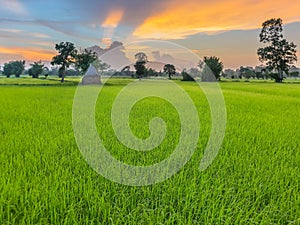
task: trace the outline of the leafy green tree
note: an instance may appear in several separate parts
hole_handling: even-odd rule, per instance
[[[145,63],[141,62],[136,62],[136,64],[134,66],[136,70],[137,79],[138,77],[139,79],[143,77],[145,74],[146,70]]]
[[[55,45],[55,49],[58,51],[58,55],[54,56],[51,62],[52,65],[59,65],[60,67],[59,71],[59,75],[62,79],[61,78],[61,82],[64,82],[66,71],[70,66],[76,62],[77,52],[77,51],[73,43],[69,42],[62,42],[60,43]]]
[[[20,77],[20,75],[21,75],[25,68],[25,63],[24,59],[23,61],[19,60],[21,61],[13,61],[12,63],[12,67],[13,73],[16,77]]]
[[[5,63],[3,69],[3,73],[2,71],[3,75],[5,75],[8,79],[13,73],[12,64],[10,63]]]
[[[29,75],[33,77],[31,78],[39,78],[39,74],[40,75],[43,73],[44,69],[44,63],[43,65],[41,61],[36,61],[38,62],[33,62],[35,63],[31,64],[30,63],[31,67],[28,71]]]
[[[224,67],[222,62],[221,62],[219,58],[214,56],[208,57],[205,56],[203,60],[204,64],[205,63],[204,69],[207,70],[205,67],[206,66],[210,69],[214,76],[216,80],[220,80],[220,78],[222,73],[223,67]],[[202,67],[202,63],[199,63],[200,68]],[[205,71],[205,74],[210,73],[207,71]],[[205,82],[206,80],[206,79],[204,80]],[[208,79],[210,78],[206,78]]]
[[[163,66],[165,67],[163,68],[164,72],[168,74],[169,78],[170,79],[172,79],[170,78],[176,74],[176,69],[174,65],[170,64],[167,64]]]
[[[12,76],[10,75],[15,75],[16,77],[20,77],[20,76],[24,70],[25,68],[25,61],[11,61],[13,62],[5,63],[3,69],[3,74],[7,76],[8,77]]]
[[[264,47],[258,49],[257,53],[261,62],[266,62],[268,71],[277,71],[277,76],[275,77],[275,81],[280,83],[283,79],[283,72],[288,74],[290,66],[297,60],[296,51],[296,46],[293,42],[289,42],[285,39],[283,37],[282,19],[278,18],[278,19],[273,18],[264,22],[262,25],[262,29],[260,35],[260,42],[269,44],[268,46]]]
[[[145,64],[148,62],[146,54],[142,52],[138,52],[140,53],[135,54],[135,59],[137,60],[134,66],[136,70],[136,74],[139,79],[141,79],[146,72],[146,68]]]
[[[91,63],[92,64],[96,59],[97,61],[98,57],[96,53],[91,51],[91,50],[84,49],[81,53],[77,54],[76,57],[75,67],[80,70],[83,74],[87,71]]]

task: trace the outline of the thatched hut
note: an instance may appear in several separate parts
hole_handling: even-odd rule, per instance
[[[101,84],[101,77],[98,72],[96,68],[91,64],[88,69],[83,78],[82,79],[82,84],[86,85],[89,84]]]

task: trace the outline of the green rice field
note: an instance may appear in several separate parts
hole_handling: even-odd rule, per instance
[[[186,91],[193,101],[197,109],[201,126],[197,148],[191,159],[178,173],[163,182],[147,186],[133,187],[112,182],[95,172],[85,160],[77,146],[72,127],[72,107],[78,79],[69,79],[62,85],[57,79],[49,80],[24,78],[16,79],[0,78],[0,224],[42,224],[75,224],[213,224],[300,224],[300,84],[295,82],[279,84],[271,82],[220,82],[225,100],[227,113],[227,124],[225,137],[218,155],[210,166],[204,171],[199,171],[199,164],[210,135],[211,121],[209,106],[204,94],[195,82],[174,81]],[[129,79],[110,79],[102,89],[97,102],[95,119],[98,133],[106,147],[115,158],[129,164],[143,166],[160,162],[171,154],[177,143],[180,131],[180,122],[177,112],[169,102],[155,97],[146,98],[137,103],[130,113],[130,124],[132,131],[138,138],[144,139],[149,136],[149,121],[154,117],[161,117],[166,123],[168,128],[166,136],[160,146],[149,152],[141,152],[130,150],[119,142],[114,133],[110,118],[111,109],[115,98],[122,89],[133,80]],[[159,84],[164,88],[164,79]],[[157,83],[149,81],[149,86]]]

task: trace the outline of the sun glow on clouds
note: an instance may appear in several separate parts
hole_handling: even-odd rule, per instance
[[[29,48],[11,47],[7,48],[9,47],[0,46],[0,51],[3,55],[4,54],[15,56],[20,56],[24,59],[32,61],[41,60],[51,60],[52,58],[55,54],[55,52],[53,51],[31,48],[33,47]]]
[[[124,11],[122,10],[112,10],[108,15],[106,19],[102,24],[102,26],[104,29],[102,41],[101,40],[102,44],[108,47],[110,46],[112,42],[112,38],[114,33],[115,28],[117,27],[119,23],[122,19],[124,14]]]
[[[187,36],[202,32],[211,33],[236,29],[251,29],[260,27],[262,22],[273,17],[280,17],[284,19],[284,23],[296,21],[300,19],[298,10],[300,7],[300,1],[294,2],[291,4],[286,4],[286,2],[269,0],[261,1],[251,1],[247,0],[239,1],[234,0],[222,1],[220,0],[210,1],[188,0],[183,2],[182,0],[175,0],[163,3],[162,4],[162,11],[159,11],[149,17],[134,31],[133,36],[140,38],[174,39],[181,39]]]

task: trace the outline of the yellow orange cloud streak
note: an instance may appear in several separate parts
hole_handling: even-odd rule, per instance
[[[15,47],[11,48],[0,46],[0,52],[3,54],[13,55],[20,56],[24,59],[27,60],[33,61],[42,60],[46,60],[50,61],[55,54],[55,52],[53,51],[40,49],[34,48],[27,48]]]
[[[109,13],[106,19],[102,24],[102,26],[104,29],[102,41],[101,40],[102,44],[103,44],[108,47],[111,45],[112,41],[112,37],[114,33],[114,29],[118,26],[119,22],[122,20],[124,12],[125,11],[120,9],[118,10],[114,10]]]
[[[157,12],[148,18],[134,31],[133,36],[140,38],[178,39],[183,38],[188,35],[204,32],[208,33],[236,29],[251,29],[260,27],[262,22],[270,18],[277,17],[281,17],[284,21],[286,23],[300,20],[299,10],[300,6],[300,1],[295,1],[289,4],[283,1],[265,0],[266,1],[252,0],[253,1],[245,0],[240,1],[232,0],[225,1],[221,0],[208,1],[190,0],[183,1],[181,0],[174,0],[172,1],[163,3],[162,7],[162,11]]]
[[[122,19],[124,12],[123,10],[113,10],[115,11],[111,11],[108,15],[106,19],[102,24],[102,27],[113,27],[113,28],[117,27],[117,26]]]

